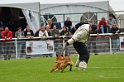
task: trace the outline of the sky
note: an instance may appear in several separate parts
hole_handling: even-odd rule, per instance
[[[109,1],[109,5],[113,8],[114,11],[124,11],[124,6],[123,8],[124,2],[124,0],[0,0],[0,4],[11,3],[21,3],[25,2],[23,3],[30,2],[38,2],[46,4],[44,3],[48,4],[46,3],[75,3],[84,2],[88,2],[101,1]]]

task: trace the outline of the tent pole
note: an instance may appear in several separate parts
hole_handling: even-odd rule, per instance
[[[39,28],[41,28],[41,18],[40,15],[41,17],[40,12],[40,1],[39,3]]]

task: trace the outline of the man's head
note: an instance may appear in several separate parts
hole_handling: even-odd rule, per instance
[[[26,30],[29,31],[30,31],[30,26],[26,26]]]
[[[48,25],[46,25],[46,30],[50,30],[50,26]]]
[[[57,28],[55,24],[53,27],[53,30],[56,30]]]
[[[112,28],[117,28],[117,26],[118,25],[114,24],[113,23]]]
[[[9,32],[9,28],[7,27],[5,27],[5,31],[8,32]]]
[[[67,17],[67,21],[70,21],[70,19],[71,18]]]
[[[43,32],[45,32],[45,27],[43,25],[41,28],[42,33]]]
[[[109,19],[113,19],[113,15],[111,13],[109,16]]]
[[[0,25],[0,31],[4,30],[3,29],[2,25],[1,27]]]
[[[19,26],[18,31],[21,32],[22,30],[21,26],[20,28]]]
[[[67,30],[66,26],[63,26],[62,30],[63,28],[63,31],[67,31]]]

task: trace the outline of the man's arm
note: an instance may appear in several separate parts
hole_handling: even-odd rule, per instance
[[[5,33],[6,32],[2,31],[2,38],[5,38]]]
[[[12,39],[13,38],[13,34],[12,31],[8,31],[10,32],[10,37],[8,38]]]
[[[86,37],[87,33],[88,32],[84,29],[85,30],[80,30],[78,33],[73,35],[72,38],[67,41],[67,45],[69,45],[73,44],[73,43],[78,41],[82,39],[84,37]]]

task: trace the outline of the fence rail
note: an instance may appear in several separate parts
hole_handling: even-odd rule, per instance
[[[29,55],[33,57],[42,56],[49,56],[53,57],[57,54],[59,54],[62,50],[64,46],[64,42],[68,39],[72,37],[73,36],[64,36],[54,37],[51,36],[47,37],[35,37],[30,39],[26,38],[12,38],[10,42],[4,42],[2,41],[6,39],[0,39],[0,59],[4,59],[7,58],[6,56],[8,56],[8,59],[9,59],[11,55],[11,58],[15,58],[17,59],[25,57]],[[114,49],[117,53],[122,53],[123,51],[123,47],[122,50],[120,50],[121,46],[121,41],[123,44],[124,37],[123,39],[124,33],[116,34],[108,33],[104,33],[106,34],[90,34],[90,36],[87,42],[87,45],[90,53],[98,54],[105,53],[110,53],[110,54],[114,53]],[[53,41],[53,45],[54,47],[53,52],[48,53],[46,50],[46,52],[42,54],[42,51],[40,55],[40,50],[35,52],[39,52],[39,53],[33,54],[27,54],[27,50],[26,52],[27,47],[25,46],[30,45],[29,43],[34,42],[35,45],[33,46],[35,49],[36,47],[34,46],[36,45],[40,47],[39,48],[44,45],[44,41],[46,43],[50,42],[48,41]],[[76,52],[72,45],[71,45],[67,47],[65,51],[65,55],[72,54],[76,54]],[[118,39],[113,39],[114,36],[118,36]],[[120,37],[122,38],[119,38]],[[28,45],[27,43],[28,42]]]

